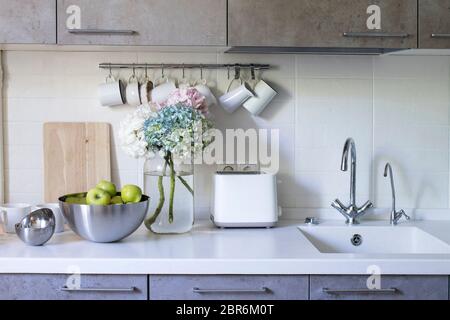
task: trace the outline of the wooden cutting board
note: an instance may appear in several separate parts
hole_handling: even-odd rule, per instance
[[[87,191],[92,188],[102,179],[111,180],[110,147],[110,125],[107,123],[82,123],[57,122],[53,123],[44,123],[44,194],[45,202],[56,202],[60,196],[71,193],[75,193]]]

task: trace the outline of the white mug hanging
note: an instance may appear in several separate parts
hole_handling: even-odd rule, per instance
[[[164,66],[162,66],[161,71],[161,78],[155,80],[155,85],[156,87],[152,90],[151,95],[151,101],[159,104],[165,102],[171,93],[175,90],[176,90],[176,86],[174,82],[169,80],[165,75],[164,72]]]
[[[205,98],[206,103],[208,107],[208,108],[212,106],[217,104],[217,99],[208,86],[207,83],[206,79],[203,78],[203,68],[201,65],[200,72],[200,79],[194,83],[195,87],[194,88],[202,94]]]
[[[254,95],[248,86],[247,83],[242,80],[239,76],[239,71],[237,68],[235,71],[235,77],[230,82],[226,93],[219,98],[219,103],[228,113],[232,113],[236,110],[246,101],[250,98],[255,96]],[[231,89],[232,85],[236,80],[240,80],[240,86],[232,90]]]
[[[254,90],[255,96],[247,100],[242,106],[247,109],[252,115],[256,116],[260,114],[274,98],[278,93],[263,80],[261,79],[255,83]],[[254,69],[252,67],[252,81],[255,81]]]
[[[131,77],[129,79],[126,89],[126,97],[127,103],[131,106],[137,106],[141,104],[140,95],[139,82],[136,76],[134,65],[133,67],[133,73]]]
[[[100,102],[102,106],[114,106],[121,105],[125,104],[125,86],[122,80],[117,80],[113,77],[110,66],[109,74],[106,78],[105,83],[98,85],[98,95]]]

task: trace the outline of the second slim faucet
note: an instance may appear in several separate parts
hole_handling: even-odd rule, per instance
[[[387,163],[384,170],[384,177],[387,177],[389,173],[389,176],[391,185],[392,199],[392,207],[390,217],[390,224],[393,225],[397,225],[398,221],[404,216],[407,220],[410,220],[410,218],[405,212],[403,209],[398,211],[396,211],[396,199],[394,182],[392,168],[390,164],[391,163]]]
[[[363,215],[372,205],[371,201],[367,201],[363,206],[358,208],[356,205],[356,149],[354,140],[352,138],[348,138],[345,143],[342,156],[341,165],[341,171],[348,171],[348,167],[349,155],[350,153],[350,164],[351,162],[350,171],[350,203],[348,207],[343,204],[338,198],[330,205],[334,208],[340,212],[346,219],[346,223],[350,225],[358,224],[357,218]]]

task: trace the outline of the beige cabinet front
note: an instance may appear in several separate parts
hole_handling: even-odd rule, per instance
[[[417,48],[417,0],[229,0],[229,16],[228,20],[229,46],[290,47],[332,47],[391,48]]]
[[[182,46],[186,45],[221,46],[226,45],[226,0],[94,0],[58,0],[58,44],[133,45],[153,45],[168,46],[175,45]]]
[[[419,48],[433,48],[437,49],[442,48],[450,49],[450,0],[419,0]]]
[[[56,44],[56,0],[22,0],[18,1],[6,0],[0,0],[0,44]]]

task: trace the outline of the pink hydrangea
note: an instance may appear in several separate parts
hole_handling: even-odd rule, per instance
[[[186,88],[180,88],[172,92],[162,107],[171,105],[182,104],[193,108],[199,111],[203,114],[208,114],[208,107],[206,103],[205,98],[198,90],[192,87]]]

